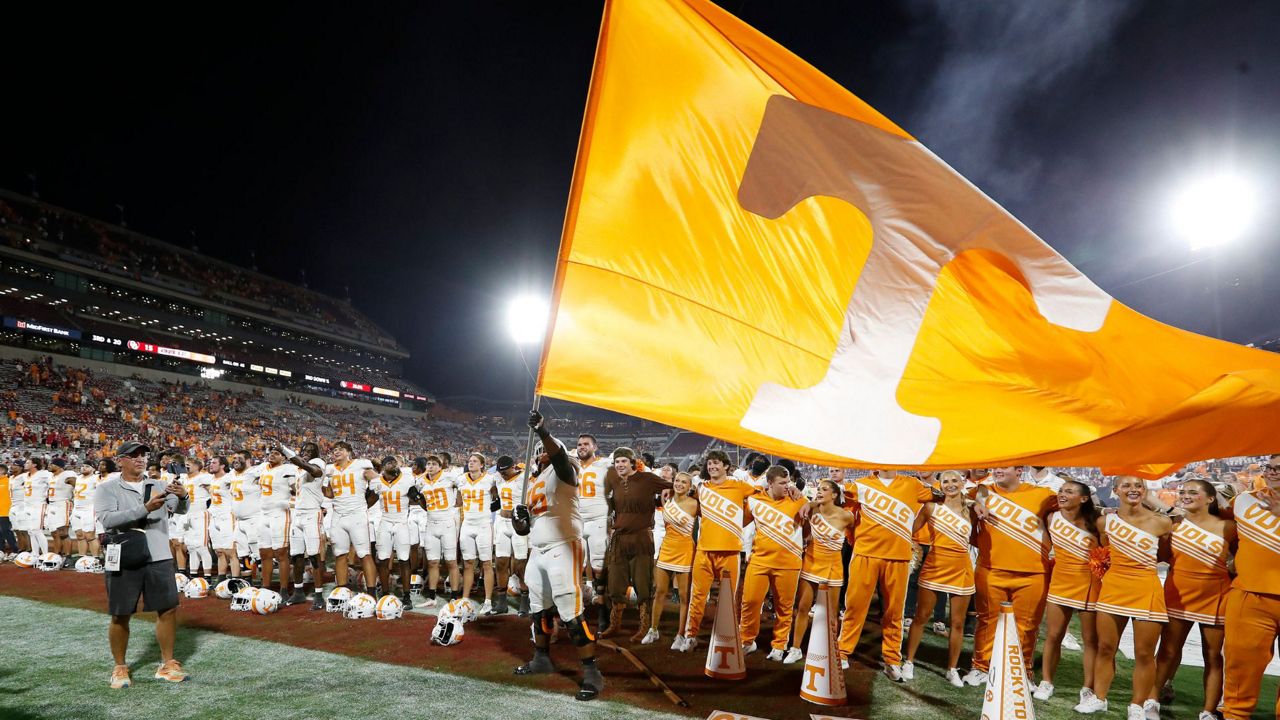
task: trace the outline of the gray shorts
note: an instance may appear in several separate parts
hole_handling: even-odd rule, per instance
[[[113,616],[127,616],[137,612],[138,599],[143,598],[143,611],[162,612],[179,605],[179,598],[175,578],[175,564],[172,558],[152,562],[138,569],[104,573],[108,598],[108,613]]]

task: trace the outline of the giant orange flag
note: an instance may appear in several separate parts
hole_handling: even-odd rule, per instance
[[[1280,450],[1280,357],[1164,326],[1116,302],[1044,242],[902,129],[802,60],[707,0],[614,0],[606,4],[556,272],[554,307],[538,382],[539,393],[674,425],[802,461],[842,466],[961,467],[1021,464],[1126,468]]]

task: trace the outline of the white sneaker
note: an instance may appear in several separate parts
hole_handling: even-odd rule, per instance
[[[698,645],[698,641],[697,637],[686,637],[682,648],[681,649],[682,652],[691,652],[696,649]]]
[[[672,651],[683,652],[686,639],[683,635],[677,635],[674,640],[670,648]]]
[[[1088,700],[1096,698],[1094,691],[1090,688],[1086,687],[1082,687],[1079,693],[1080,702],[1082,703]]]
[[[1033,693],[1033,697],[1037,700],[1045,701],[1051,698],[1054,694],[1055,688],[1054,684],[1046,680],[1041,682],[1036,688]]]
[[[906,617],[903,621],[903,626],[904,630],[908,630],[911,628],[913,621],[913,617]]]
[[[745,644],[741,647],[744,657],[753,653],[757,651],[757,643],[753,641]]]
[[[914,680],[914,663],[910,661],[904,661],[900,667],[900,673],[902,681],[909,681]]]
[[[486,600],[479,609],[478,614],[481,615],[490,615],[494,614],[491,600]]]
[[[1197,720],[1218,720],[1218,716],[1213,713],[1209,711],[1201,711],[1199,715]]]
[[[643,645],[653,644],[660,639],[660,632],[655,628],[650,628],[644,637],[641,641],[642,646]]]
[[[434,608],[437,606],[437,602],[436,598],[429,598],[424,601],[421,607],[428,609]]]
[[[1147,716],[1143,706],[1130,703],[1127,707],[1126,720],[1145,720]]]
[[[981,686],[986,684],[988,679],[988,673],[974,668],[969,671],[963,678],[964,684],[970,686]]]
[[[790,647],[787,651],[783,661],[782,659],[783,664],[793,664],[804,659],[805,655],[798,647]]]
[[[841,660],[841,670],[845,670],[849,669],[850,665],[848,660],[849,659],[845,658]]]
[[[891,680],[895,682],[903,682],[905,679],[899,666],[885,663],[882,668],[883,673]]]
[[[1148,699],[1142,704],[1143,716],[1143,720],[1160,720],[1160,716],[1161,704],[1155,699]]]
[[[1064,635],[1061,645],[1062,649],[1074,651],[1080,651],[1082,647],[1079,640],[1072,633],[1068,632]]]
[[[1078,703],[1074,708],[1077,713],[1086,714],[1091,714],[1104,712],[1108,712],[1108,702],[1104,699],[1100,699],[1095,696],[1092,696]]]
[[[780,649],[775,648],[770,651],[766,657],[767,660],[778,662],[782,662],[784,658],[784,651]]]
[[[946,623],[941,621],[937,621],[932,624],[931,629],[935,634],[944,636],[949,634],[949,629]]]
[[[957,668],[952,668],[947,670],[945,678],[952,686],[960,688],[960,687],[964,687],[964,683],[959,673]]]

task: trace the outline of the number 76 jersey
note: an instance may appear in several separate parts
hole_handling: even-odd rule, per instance
[[[535,478],[531,478],[526,495],[526,504],[529,508],[532,519],[530,543],[533,548],[543,550],[570,542],[576,543],[580,541],[583,523],[579,508],[578,487],[560,479],[553,466],[549,466]],[[579,467],[577,458],[569,454],[569,461],[575,468]]]

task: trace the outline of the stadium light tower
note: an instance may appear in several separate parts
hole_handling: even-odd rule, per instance
[[[508,331],[512,339],[519,345],[536,344],[544,339],[549,312],[549,305],[544,298],[532,295],[520,295],[510,300],[507,308],[506,321]]]
[[[1258,195],[1256,187],[1249,179],[1231,172],[1216,172],[1188,180],[1174,192],[1170,209],[1174,230],[1188,242],[1192,251],[1229,244],[1237,240],[1251,229],[1258,211]]]

